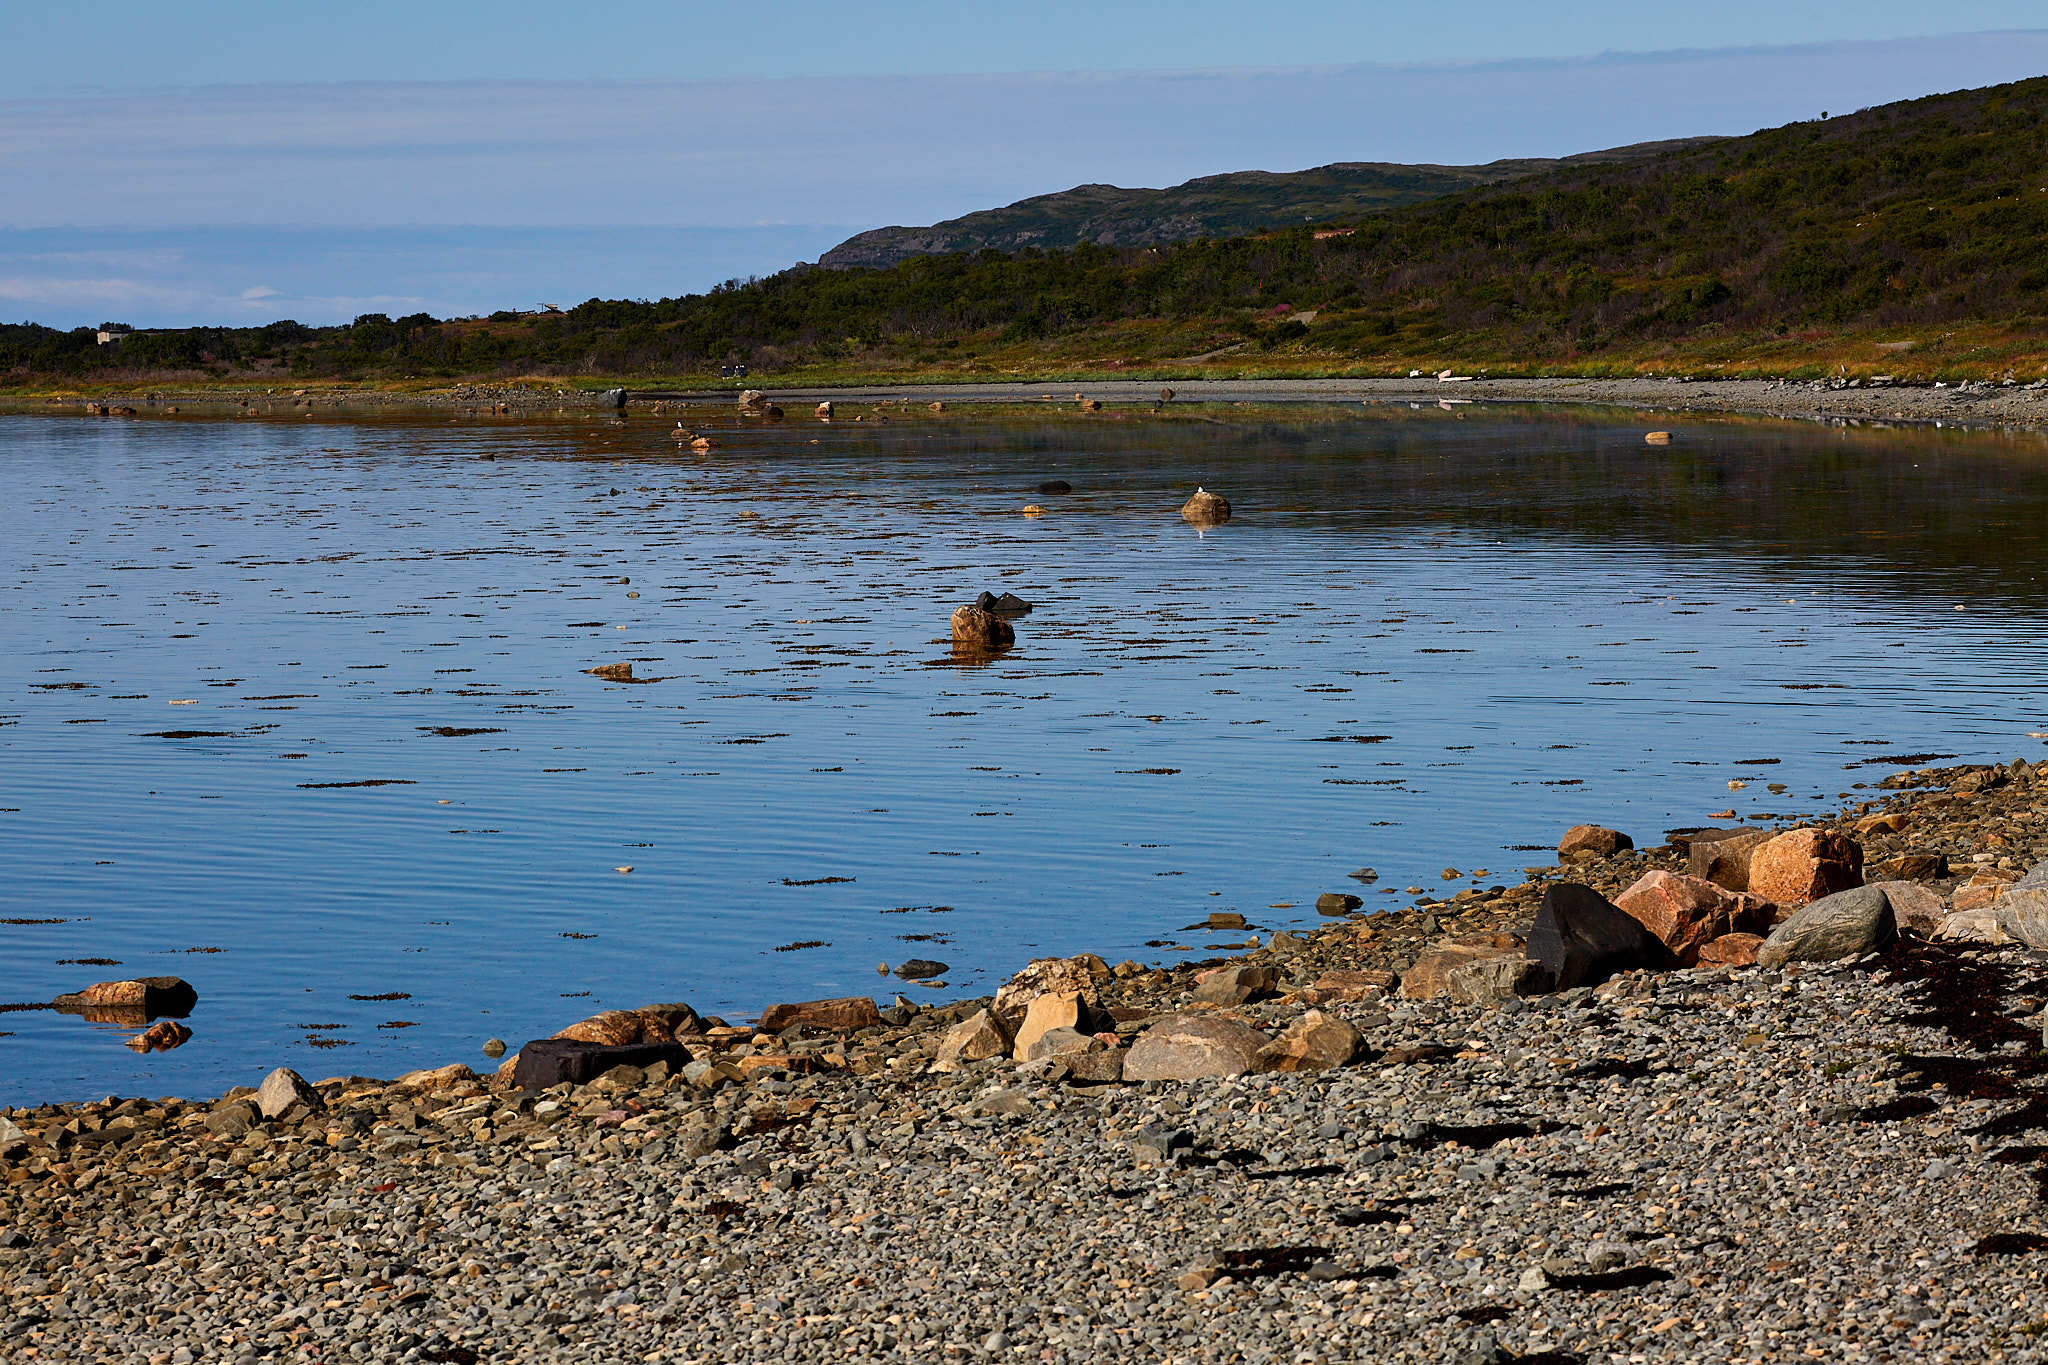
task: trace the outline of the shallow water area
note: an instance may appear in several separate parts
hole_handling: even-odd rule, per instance
[[[685,414],[718,445],[678,454],[667,415],[489,418],[443,413],[356,420],[0,417],[0,916],[0,1002],[38,1002],[96,980],[175,973],[199,990],[189,1043],[142,1057],[120,1046],[127,1031],[45,1011],[0,1012],[0,1101],[216,1092],[286,1063],[312,1077],[471,1061],[492,1035],[514,1046],[598,1009],[674,999],[738,1019],[775,1000],[867,992],[926,1001],[983,993],[1029,956],[1078,951],[1170,961],[1243,938],[1183,932],[1214,910],[1241,910],[1259,934],[1313,920],[1318,891],[1355,890],[1373,907],[1518,879],[1573,822],[1613,823],[1651,844],[1668,828],[1817,811],[1898,766],[2039,752],[2048,452],[2039,438],[1516,408],[1298,405],[1286,410],[1177,406],[1158,416],[843,410],[832,424]],[[984,588],[1033,601],[1013,649],[980,663],[954,660],[946,616]],[[1227,494],[1236,517],[1199,531],[1175,513],[1198,484]],[[948,963],[941,986],[876,975],[914,956]],[[633,683],[584,671],[629,661]]]

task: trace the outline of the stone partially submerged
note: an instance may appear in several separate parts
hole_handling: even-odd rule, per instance
[[[1180,514],[1183,519],[1196,526],[1209,526],[1220,525],[1230,520],[1232,515],[1231,505],[1227,499],[1200,486],[1180,508]]]

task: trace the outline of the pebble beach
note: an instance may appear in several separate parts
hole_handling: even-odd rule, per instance
[[[1641,885],[1707,884],[1697,835],[1645,848],[1581,848],[1520,883],[1365,916],[1336,891],[1329,924],[1165,971],[1083,957],[1031,964],[1005,996],[842,1019],[845,1002],[785,1005],[756,1027],[687,1016],[677,1059],[533,1090],[459,1064],[388,1080],[264,1073],[214,1101],[121,1098],[0,1115],[0,1335],[13,1359],[84,1361],[1096,1360],[1261,1361],[2040,1360],[2048,1317],[2040,1191],[2048,1140],[2040,1019],[2048,968],[2024,940],[2027,872],[2048,857],[2048,766],[1906,772],[1819,829],[1857,849],[1898,908],[1886,941],[1840,959],[1667,967],[1532,993],[1456,965],[1532,953],[1555,888],[1571,882],[1629,904]],[[1264,1046],[1232,1063],[1216,1039]]]

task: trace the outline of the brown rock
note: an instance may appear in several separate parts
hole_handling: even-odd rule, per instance
[[[457,1063],[429,1069],[421,1069],[406,1073],[391,1082],[390,1090],[423,1093],[448,1089],[480,1079],[468,1065]]]
[[[1438,942],[1425,949],[1414,964],[1400,975],[1399,995],[1408,999],[1430,999],[1449,993],[1448,977],[1452,971],[1469,963],[1499,957],[1520,955],[1519,945],[1505,946],[1483,939]]]
[[[1309,989],[1315,1003],[1356,1002],[1375,998],[1395,989],[1400,980],[1394,972],[1383,970],[1332,970],[1321,975]]]
[[[830,399],[817,404],[813,415],[819,420],[831,420],[834,413],[834,407]]]
[[[634,681],[633,664],[629,661],[601,665],[584,670],[589,674],[607,680]]]
[[[1124,1078],[1132,1081],[1155,1080],[1182,1080],[1247,1074],[1255,1068],[1260,1052],[1271,1039],[1262,1033],[1215,1015],[1169,1017],[1147,1029],[1134,1041],[1125,1060]]]
[[[1750,856],[1747,888],[1752,894],[1783,905],[1797,907],[1862,885],[1862,851],[1848,836],[1820,829],[1799,829],[1780,834],[1757,846]]]
[[[1128,1052],[1127,1048],[1106,1046],[1099,1050],[1068,1056],[1064,1059],[1068,1068],[1068,1080],[1081,1083],[1109,1083],[1122,1081]]]
[[[950,624],[952,642],[957,649],[992,650],[1014,645],[1015,633],[1011,625],[1000,616],[970,604],[963,604],[953,611]]]
[[[1095,412],[1100,410],[1102,406],[1100,400],[1085,397],[1079,399],[1079,406],[1082,411],[1089,412]]]
[[[955,1025],[942,1041],[935,1059],[935,1069],[944,1072],[957,1071],[962,1063],[985,1060],[1010,1054],[1013,1041],[1012,1032],[999,1016],[985,1008]]]
[[[1583,823],[1569,829],[1559,842],[1558,851],[1561,859],[1588,857],[1604,858],[1634,847],[1633,839],[1626,834],[1609,828]]]
[[[1699,951],[1706,943],[1732,933],[1768,930],[1772,918],[1771,907],[1754,896],[1731,892],[1706,879],[1656,870],[1645,875],[1615,898],[1614,903],[1658,937],[1686,967],[1697,964]]]
[[[1361,897],[1349,893],[1337,892],[1327,892],[1319,895],[1316,902],[1316,908],[1319,914],[1331,916],[1341,915],[1362,908],[1364,902]]]
[[[154,1052],[171,1050],[190,1040],[193,1031],[175,1020],[165,1019],[158,1021],[141,1033],[126,1040],[125,1045],[136,1052]]]
[[[1755,964],[1757,951],[1766,940],[1755,933],[1733,933],[1714,939],[1701,947],[1697,955],[1697,964],[1703,966],[1750,966]]]
[[[1738,829],[1701,831],[1693,836],[1688,848],[1688,862],[1691,875],[1710,881],[1730,891],[1750,892],[1749,880],[1750,862],[1754,850],[1774,837],[1769,830]]]
[[[1868,872],[1872,877],[1887,881],[1926,881],[1939,879],[1947,875],[1947,860],[1943,855],[1926,853],[1909,853],[1890,857],[1870,867]]]
[[[1902,832],[1908,825],[1908,818],[1905,814],[1897,812],[1888,812],[1866,816],[1856,822],[1855,829],[1859,835],[1868,836],[1876,834],[1886,834]]]
[[[1330,1069],[1350,1064],[1364,1049],[1364,1040],[1358,1029],[1343,1018],[1311,1009],[1259,1051],[1254,1070],[1261,1072],[1286,1072]]]
[[[1271,967],[1235,965],[1215,969],[1202,976],[1192,998],[1197,1002],[1222,1005],[1238,1005],[1272,994],[1279,979],[1279,973]]]
[[[1949,913],[1949,906],[1941,894],[1917,881],[1907,880],[1872,881],[1870,885],[1884,892],[1892,908],[1898,928],[1911,930],[1923,938],[1931,938]]]
[[[761,1015],[757,1025],[759,1032],[777,1033],[798,1024],[841,1032],[848,1032],[880,1025],[881,1021],[874,1001],[870,997],[858,996],[773,1005]]]
[[[1100,1008],[1100,998],[1096,965],[1103,960],[1090,954],[1078,957],[1037,959],[1029,963],[997,991],[991,1008],[1006,1019],[1021,1017],[1030,1003],[1042,994],[1076,993],[1092,1008]],[[1107,975],[1106,967],[1100,975]]]
[[[1228,500],[1199,486],[1197,490],[1180,508],[1180,514],[1183,519],[1196,526],[1220,525],[1231,519],[1232,509]]]
[[[670,1041],[671,1033],[635,1011],[614,1010],[600,1013],[565,1027],[554,1034],[554,1038],[616,1046]]]

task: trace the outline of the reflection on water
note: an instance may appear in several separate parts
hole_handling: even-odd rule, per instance
[[[1678,426],[1672,446],[1645,447],[1641,425],[1576,412],[1312,407],[1293,412],[1187,409],[1163,421],[902,414],[890,422],[759,425],[698,413],[717,448],[677,454],[667,418],[320,422],[0,418],[0,473],[9,510],[0,579],[0,1001],[36,1001],[114,976],[182,975],[200,991],[189,1044],[142,1057],[53,1012],[0,1012],[0,1099],[215,1092],[285,1061],[310,1074],[382,1074],[476,1055],[486,1036],[517,1042],[604,1007],[685,998],[703,1011],[745,1016],[771,1000],[902,989],[921,1000],[979,993],[1028,955],[1084,949],[1157,960],[1212,911],[1241,911],[1259,933],[1314,918],[1313,898],[1370,864],[1369,905],[1516,877],[1566,825],[1596,819],[1648,837],[1734,804],[1744,817],[1819,809],[1907,753],[2003,758],[2038,745],[2048,464],[2033,440],[1725,422]],[[1012,649],[955,665],[948,614],[984,590],[1030,601]],[[1226,494],[1234,519],[1199,531],[1177,514],[1197,484]],[[912,957],[948,963],[941,986],[875,974]]]

